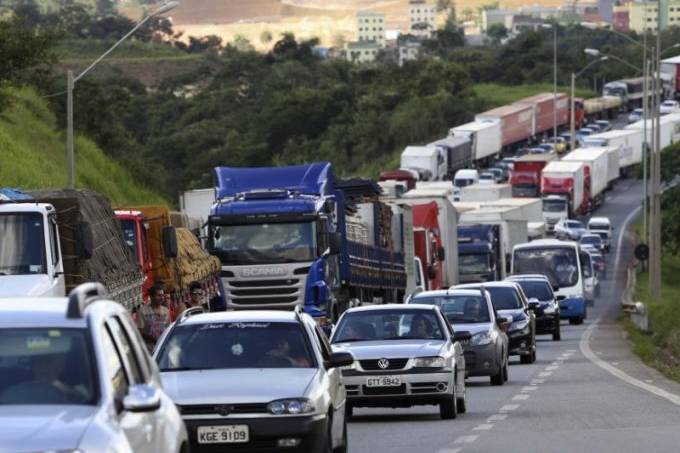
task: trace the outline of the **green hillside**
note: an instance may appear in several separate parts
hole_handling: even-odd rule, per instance
[[[44,100],[37,96],[35,92],[29,89],[14,89],[9,92],[14,99],[13,103],[0,117],[0,186],[9,186],[27,189],[48,188],[60,188],[66,186],[66,155],[65,134],[57,129],[55,117]],[[133,204],[164,202],[162,197],[137,182],[126,169],[106,155],[90,140],[77,136],[75,144],[76,187],[93,189],[108,196],[114,204]]]

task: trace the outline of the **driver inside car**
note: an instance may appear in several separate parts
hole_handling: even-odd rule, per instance
[[[307,359],[303,359],[297,358],[296,360],[294,353],[291,353],[291,347],[289,343],[286,339],[279,339],[271,349],[266,354],[266,361],[272,360],[283,363],[288,363],[288,366],[293,367],[308,367],[311,365]]]

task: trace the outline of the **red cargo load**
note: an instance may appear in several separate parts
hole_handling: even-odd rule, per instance
[[[533,107],[529,105],[522,105],[517,104],[513,105],[508,105],[496,108],[476,115],[475,121],[500,121],[502,138],[501,143],[503,147],[525,141],[533,136]]]
[[[406,183],[407,190],[414,189],[416,184],[416,179],[413,174],[412,171],[399,169],[400,170],[394,170],[384,171],[380,173],[379,177],[379,181],[398,181]]]
[[[531,105],[534,109],[535,120],[534,125],[534,135],[553,129],[554,124],[553,109],[553,93],[542,93],[537,95],[525,98],[515,102],[515,104],[524,105]],[[569,121],[569,97],[564,93],[557,93],[555,100],[557,115],[557,126],[567,125]]]

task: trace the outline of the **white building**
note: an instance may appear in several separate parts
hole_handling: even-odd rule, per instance
[[[356,63],[362,63],[373,62],[376,58],[379,52],[383,47],[379,44],[375,42],[370,42],[365,41],[361,42],[351,42],[346,44],[346,57],[349,62]]]
[[[436,6],[432,4],[428,4],[427,0],[409,0],[409,28],[408,33],[421,38],[431,38],[436,28]]]
[[[374,42],[383,47],[385,46],[385,38],[386,34],[385,29],[385,15],[381,13],[369,11],[359,11],[357,14],[357,42]]]
[[[399,45],[398,50],[398,63],[400,67],[407,61],[413,61],[417,59],[420,51],[421,45],[420,41],[407,41]]]

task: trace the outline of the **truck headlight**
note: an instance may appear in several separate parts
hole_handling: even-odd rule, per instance
[[[308,398],[293,398],[291,399],[285,399],[272,401],[268,404],[267,408],[270,413],[276,415],[284,415],[288,414],[293,415],[309,413],[314,412],[315,409],[313,404]]]
[[[474,346],[479,346],[486,345],[490,344],[493,340],[493,338],[489,332],[484,332],[473,335],[470,341],[470,344]]]
[[[528,326],[529,324],[529,320],[520,320],[522,321],[517,321],[511,324],[510,328],[508,330],[511,332],[515,332],[522,331],[521,333],[527,333],[529,332]],[[523,331],[525,330],[527,331],[525,332]]]
[[[438,357],[429,357],[413,358],[413,367],[423,367],[438,368],[442,368],[446,366],[445,358]]]

